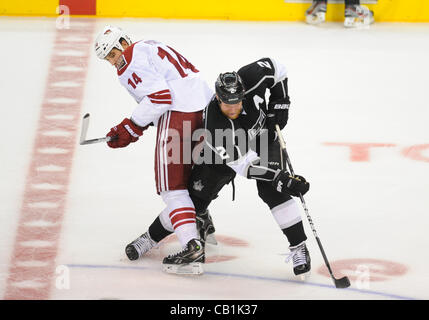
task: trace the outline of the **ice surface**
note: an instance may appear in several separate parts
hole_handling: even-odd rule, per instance
[[[302,23],[151,20],[138,19],[90,20],[98,31],[106,24],[119,25],[135,39],[155,39],[171,45],[202,71],[211,86],[220,72],[233,70],[262,57],[271,56],[287,66],[289,77],[289,93],[292,101],[289,124],[284,131],[294,170],[308,178],[312,186],[306,198],[312,218],[337,275],[343,272],[352,279],[352,288],[345,290],[335,289],[331,280],[318,271],[325,267],[312,232],[305,221],[313,268],[311,277],[304,283],[293,275],[291,264],[284,264],[288,244],[265,205],[257,196],[255,182],[236,178],[236,201],[231,203],[232,189],[228,185],[210,208],[217,230],[219,246],[208,246],[205,274],[201,276],[174,276],[161,272],[162,257],[178,249],[178,242],[171,239],[144,259],[132,262],[127,260],[124,251],[125,245],[144,232],[163,207],[162,201],[155,193],[153,162],[155,130],[148,130],[139,142],[120,150],[112,150],[101,144],[75,147],[69,186],[52,181],[35,184],[34,188],[52,195],[53,201],[34,199],[24,194],[30,165],[44,92],[49,84],[59,91],[79,85],[72,79],[47,83],[56,29],[55,18],[9,18],[1,17],[0,34],[4,43],[14,44],[1,52],[2,72],[0,83],[2,114],[0,214],[0,296],[4,295],[9,282],[17,288],[40,288],[44,283],[37,280],[22,280],[18,271],[10,275],[10,260],[20,236],[17,232],[24,197],[33,201],[25,205],[42,210],[64,204],[55,202],[55,195],[65,190],[67,194],[65,214],[61,219],[49,221],[37,218],[25,222],[25,226],[57,227],[58,232],[51,240],[29,239],[19,244],[23,247],[57,248],[50,275],[50,299],[425,299],[429,299],[428,238],[429,143],[427,86],[429,43],[429,24],[375,24],[368,29],[348,30],[333,22],[316,28]],[[90,43],[91,53],[80,115],[90,112],[92,119],[87,138],[100,137],[131,113],[136,103],[120,85],[111,66],[97,59]],[[363,151],[352,162],[350,147],[335,144],[383,144]],[[43,134],[54,138],[69,139],[68,130],[60,126],[51,128]],[[37,166],[40,174],[58,174],[66,169],[53,163]],[[67,152],[61,145],[44,146],[39,151],[53,155]],[[74,122],[73,117],[66,113],[47,115],[48,120]],[[19,266],[39,268],[46,262],[33,258],[20,262]],[[82,72],[80,66],[64,64],[54,72]],[[82,57],[82,51],[67,49],[58,54],[60,59],[68,55]],[[75,102],[74,97],[58,98],[50,103],[67,104]],[[70,36],[62,40],[74,43],[86,40],[79,36]],[[344,259],[350,263],[339,267]]]

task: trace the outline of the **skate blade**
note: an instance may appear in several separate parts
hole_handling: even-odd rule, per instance
[[[308,271],[308,272],[297,275],[297,276],[300,280],[304,282],[308,280],[309,279],[311,275],[311,271]]]
[[[206,243],[208,243],[213,245],[217,245],[218,243],[216,239],[214,234],[209,234],[208,236],[207,234]]]
[[[317,25],[322,23],[325,22],[325,13],[322,13],[320,12],[315,15],[307,15],[306,18],[306,22],[311,25]]]
[[[344,23],[344,27],[349,28],[367,28],[374,22],[373,19],[371,19],[367,18],[363,20],[355,18],[345,18]]]
[[[203,264],[201,263],[189,263],[191,264],[177,265],[167,264],[163,264],[163,271],[167,273],[173,274],[186,275],[196,275],[203,274],[204,270],[203,269]]]

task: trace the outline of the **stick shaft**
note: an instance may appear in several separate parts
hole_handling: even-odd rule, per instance
[[[300,194],[300,199],[304,209],[306,216],[317,242],[325,263],[331,276],[335,280],[332,270],[327,257],[323,248],[322,244],[315,228],[313,222],[302,194]],[[286,149],[286,145],[282,134],[279,126],[276,124],[276,131],[278,135],[279,140],[282,153],[282,169],[286,170],[286,163],[289,168],[291,175],[295,176],[291,162]]]
[[[80,145],[94,144],[95,143],[107,142],[111,140],[111,139],[110,135],[109,137],[105,137],[97,138],[93,139],[83,140],[80,141]]]

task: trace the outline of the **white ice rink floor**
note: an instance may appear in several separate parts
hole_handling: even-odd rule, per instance
[[[0,36],[2,40],[0,90],[1,115],[0,218],[0,296],[4,299],[382,299],[429,299],[429,262],[427,229],[429,224],[429,117],[428,88],[429,24],[375,24],[368,29],[345,30],[339,22],[314,27],[301,23],[282,23],[119,19],[115,20],[72,19],[70,29],[60,29],[54,18],[2,18],[0,22]],[[353,285],[345,290],[335,289],[326,271],[320,251],[303,214],[312,262],[312,275],[304,282],[294,276],[291,265],[284,262],[288,244],[264,203],[258,198],[255,182],[236,178],[236,199],[233,203],[231,186],[227,186],[210,208],[217,230],[219,246],[208,246],[205,274],[200,276],[174,276],[161,272],[162,257],[179,249],[178,242],[171,238],[148,256],[136,262],[127,261],[124,246],[143,232],[163,208],[162,200],[155,193],[153,162],[155,129],[148,130],[138,143],[116,151],[103,144],[78,146],[81,116],[91,112],[90,138],[103,136],[133,110],[135,102],[117,80],[115,71],[108,63],[98,60],[93,51],[93,36],[106,24],[118,25],[128,32],[134,40],[155,39],[171,45],[199,68],[212,88],[218,73],[233,70],[265,56],[276,58],[288,67],[291,104],[289,123],[283,131],[295,171],[310,180],[311,188],[306,198],[310,212],[336,276],[348,275]]]

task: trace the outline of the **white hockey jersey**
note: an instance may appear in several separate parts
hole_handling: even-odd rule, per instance
[[[152,122],[156,127],[159,117],[168,110],[184,112],[194,112],[203,110],[213,96],[213,92],[201,77],[198,70],[185,58],[172,48],[156,41],[140,41],[133,44],[123,52],[124,63],[118,70],[119,79],[121,83],[135,99],[138,104],[131,117],[135,123],[144,127]]]

